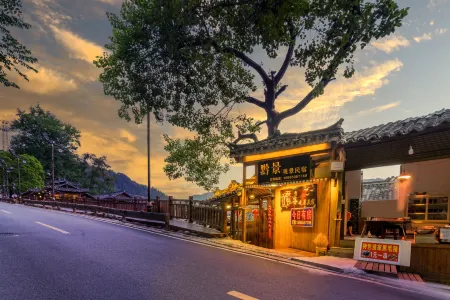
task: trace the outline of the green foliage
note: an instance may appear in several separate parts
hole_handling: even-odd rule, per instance
[[[24,79],[28,81],[27,77],[19,68],[20,66],[32,71],[37,72],[37,70],[30,65],[37,62],[37,59],[31,56],[31,52],[26,47],[22,45],[12,36],[10,31],[8,28],[13,27],[21,29],[29,29],[31,26],[23,21],[21,9],[22,5],[20,0],[0,0],[0,78],[0,82],[6,87],[11,87],[20,88],[17,84],[8,80],[6,71],[15,72]]]
[[[18,110],[18,118],[12,122],[11,129],[19,133],[11,138],[11,148],[15,150],[17,154],[30,154],[37,158],[41,163],[46,173],[51,173],[51,154],[52,154],[50,142],[45,139],[44,134],[48,136],[49,140],[54,142],[55,146],[54,154],[55,168],[55,178],[66,178],[76,179],[73,173],[78,162],[78,158],[75,152],[80,145],[81,132],[71,125],[64,123],[49,111],[45,111],[39,104],[30,107],[28,112],[20,110]]]
[[[25,191],[32,188],[43,188],[44,184],[44,171],[42,166],[40,162],[34,156],[26,155],[19,155],[19,161],[21,177],[21,192]],[[12,169],[8,176],[8,179],[10,194],[18,193],[18,164],[17,159],[12,156],[9,152],[0,151],[0,157],[5,163],[0,163],[0,167],[2,167],[0,170],[0,185],[6,184],[6,175],[3,171],[3,168],[6,170],[11,167]]]
[[[99,79],[103,84],[105,94],[115,97],[121,104],[119,116],[131,121],[131,113],[138,124],[148,112],[153,112],[158,122],[166,121],[172,125],[182,127],[197,133],[194,139],[174,140],[166,136],[168,156],[165,171],[170,178],[183,177],[208,189],[218,182],[218,177],[221,172],[228,170],[228,166],[223,166],[220,157],[227,154],[226,145],[234,139],[233,124],[238,123],[237,128],[242,133],[257,132],[260,125],[267,124],[269,137],[276,132],[281,121],[296,114],[303,109],[315,98],[323,94],[325,88],[336,76],[342,66],[344,78],[351,78],[355,72],[353,56],[356,50],[362,49],[373,40],[389,35],[399,27],[407,13],[407,9],[400,9],[394,0],[363,1],[303,0],[125,0],[119,15],[108,13],[108,18],[113,28],[111,42],[105,46],[109,51],[95,61],[96,66],[104,70]],[[311,87],[311,91],[292,108],[280,112],[276,110],[276,100],[288,87],[281,84],[286,71],[290,66],[305,69],[305,80]],[[261,122],[249,119],[238,111],[231,112],[236,104],[245,102],[253,104],[265,111],[267,119]],[[284,54],[283,62],[278,71],[265,70],[263,64],[249,58],[256,48],[262,48],[269,60]],[[257,83],[262,81],[264,90],[263,100],[253,98],[250,94],[257,91]]]
[[[46,174],[47,181],[51,181],[52,153],[52,147],[50,142],[54,142],[54,161],[55,179],[60,179],[64,178],[70,181],[79,183],[81,186],[89,188],[93,193],[100,192],[112,192],[114,188],[114,179],[110,173],[110,167],[106,162],[106,157],[96,157],[96,155],[88,153],[78,156],[76,152],[80,144],[80,139],[81,135],[80,131],[70,124],[64,123],[49,111],[45,111],[38,103],[36,106],[31,106],[28,112],[24,111],[18,110],[18,118],[12,122],[11,128],[18,133],[12,137],[11,146],[18,154],[29,154],[34,156],[41,162]]]
[[[106,156],[97,157],[95,154],[86,153],[81,156],[81,161],[82,171],[85,175],[81,181],[81,184],[90,188],[90,192],[93,194],[98,194],[112,192],[114,189],[114,178],[111,172],[111,168],[106,162]]]

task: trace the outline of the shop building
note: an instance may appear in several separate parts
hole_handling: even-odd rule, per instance
[[[249,241],[260,246],[272,248],[294,248],[314,252],[316,248],[312,240],[320,233],[327,236],[330,246],[339,245],[340,235],[340,205],[342,197],[342,185],[343,157],[337,150],[338,144],[344,135],[341,126],[343,119],[335,124],[324,129],[295,134],[289,133],[283,134],[259,141],[254,137],[254,143],[240,144],[241,139],[236,140],[234,144],[230,146],[231,157],[243,165],[243,184],[240,190],[239,205],[237,209],[237,226],[239,234],[238,238],[245,242]]]

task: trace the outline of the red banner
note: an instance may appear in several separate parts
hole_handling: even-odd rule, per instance
[[[309,227],[313,227],[314,221],[314,212],[313,208],[307,207],[309,208],[295,208],[291,209],[291,226]]]
[[[273,225],[273,211],[271,201],[268,202],[267,210],[268,232],[268,238],[271,239],[272,239]]]

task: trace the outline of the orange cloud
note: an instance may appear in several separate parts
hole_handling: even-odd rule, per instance
[[[420,36],[416,36],[412,38],[418,43],[422,42],[423,41],[431,40],[432,38],[432,34],[430,33],[424,33],[424,34]]]
[[[78,59],[83,60],[87,62],[92,63],[96,56],[100,56],[105,52],[104,48],[88,40],[84,39],[76,34],[68,30],[62,29],[50,24],[50,28],[55,36],[56,41],[64,47],[69,53],[72,57]]]
[[[350,79],[339,78],[326,87],[324,94],[315,99],[306,107],[304,111],[309,112],[320,109],[327,109],[331,107],[340,107],[349,102],[354,101],[357,97],[371,95],[375,94],[375,91],[388,83],[388,77],[401,69],[403,65],[400,60],[396,59],[387,61],[364,71],[356,74]],[[280,99],[277,104],[280,111],[293,107],[296,104],[312,89],[303,82],[299,80],[299,76],[291,72],[287,77],[287,83],[289,86],[285,93],[281,95]]]
[[[397,35],[394,35],[378,40],[372,42],[371,45],[380,50],[386,53],[390,53],[396,50],[399,50],[401,46],[402,47],[407,47],[410,45],[409,41],[405,37]]]
[[[358,115],[364,116],[362,115],[368,115],[374,113],[378,113],[395,107],[399,106],[401,102],[399,101],[395,102],[389,103],[388,104],[379,106],[362,111],[358,112]]]
[[[33,66],[38,70],[38,74],[32,71],[25,71],[24,74],[29,78],[29,82],[24,80],[15,73],[11,73],[12,76],[21,89],[31,93],[40,94],[48,94],[69,92],[78,89],[77,83],[71,78],[59,72],[49,68],[37,65]]]
[[[120,137],[125,139],[129,141],[127,142],[134,143],[137,139],[137,137],[128,131],[124,129],[121,129],[120,132]]]

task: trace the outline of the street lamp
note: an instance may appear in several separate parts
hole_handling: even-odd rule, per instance
[[[0,159],[0,165],[2,169],[2,197],[4,196],[5,192],[5,170],[6,164],[4,160],[2,159]]]
[[[8,169],[7,167],[6,174],[6,190],[8,200],[10,198],[9,189],[9,174],[13,169],[13,167],[9,167]]]
[[[9,152],[17,159],[18,177],[18,185],[19,199],[21,199],[21,175],[20,162],[20,158],[15,152],[13,149],[10,149]],[[26,164],[26,160],[23,160],[23,164]]]
[[[54,186],[54,154],[55,142],[48,137],[47,133],[43,132],[45,133],[42,133],[42,136],[46,142],[50,144],[52,148],[52,155],[51,153],[52,161],[52,197],[53,201],[55,199]],[[63,152],[63,149],[68,149],[66,148],[61,146],[57,146],[59,147],[58,152]]]

